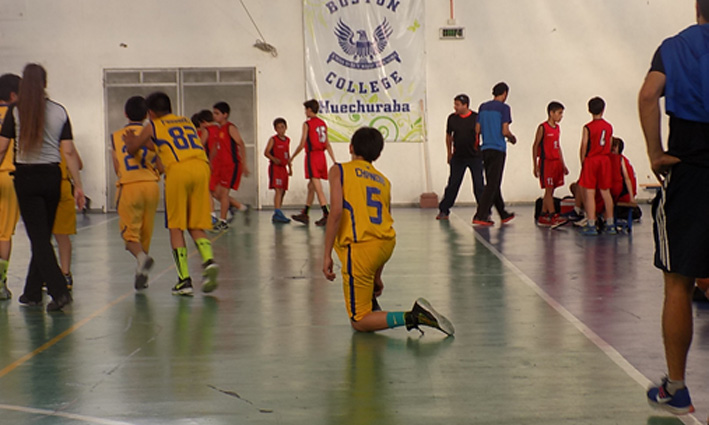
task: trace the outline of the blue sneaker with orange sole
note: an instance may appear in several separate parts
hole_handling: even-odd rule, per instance
[[[681,415],[691,413],[695,411],[687,387],[683,388],[676,391],[674,395],[670,395],[666,388],[669,379],[665,377],[660,385],[654,385],[648,389],[647,394],[648,402],[651,407],[667,411],[676,415]]]

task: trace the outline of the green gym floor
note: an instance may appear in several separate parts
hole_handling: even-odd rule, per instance
[[[427,328],[424,335],[401,328],[373,334],[357,334],[349,327],[340,281],[326,282],[321,271],[324,229],[300,224],[273,225],[270,211],[239,213],[228,233],[212,234],[215,256],[221,267],[220,286],[214,294],[179,298],[169,293],[176,277],[162,216],[158,214],[151,252],[156,260],[148,290],[136,294],[132,287],[134,260],[123,248],[115,214],[79,217],[79,231],[74,240],[74,304],[66,313],[48,314],[42,310],[18,305],[28,260],[28,240],[19,224],[8,279],[14,300],[0,303],[0,424],[353,424],[553,424],[700,424],[694,416],[672,418],[648,408],[644,392],[651,379],[659,379],[665,370],[660,331],[661,273],[653,269],[650,210],[631,235],[582,237],[569,225],[556,230],[535,228],[530,206],[517,206],[517,218],[508,226],[474,230],[470,224],[472,208],[455,208],[449,222],[434,221],[435,210],[394,208],[397,247],[383,274],[385,290],[379,301],[385,310],[408,310],[418,297],[425,297],[457,326],[454,338]],[[696,418],[705,419],[709,410],[709,371],[701,366],[709,361],[709,309],[698,304],[688,383],[697,409]],[[195,276],[200,270],[196,251],[190,243],[190,266]]]

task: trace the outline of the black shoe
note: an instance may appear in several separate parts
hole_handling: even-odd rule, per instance
[[[172,289],[172,295],[178,295],[193,296],[193,288],[191,278],[187,278],[179,281]]]
[[[61,295],[55,298],[47,304],[46,309],[47,312],[58,311],[62,310],[65,306],[70,305],[73,301],[71,294],[67,292],[67,293]]]
[[[31,307],[41,306],[42,304],[41,298],[40,300],[34,300],[30,299],[27,295],[24,294],[19,297],[18,301],[22,304]]]
[[[432,327],[441,331],[450,336],[454,334],[455,330],[453,325],[447,318],[436,311],[426,299],[419,298],[415,303],[411,311],[405,315],[406,325],[407,330],[416,329],[423,334],[423,331],[418,327],[421,325]]]
[[[318,226],[326,226],[328,217],[327,215],[323,215],[323,217],[315,222],[315,225]]]
[[[304,224],[308,224],[309,222],[309,217],[307,213],[301,212],[300,214],[294,215],[291,216],[293,220],[297,221]]]

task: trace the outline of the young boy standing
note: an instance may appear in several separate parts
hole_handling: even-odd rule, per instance
[[[569,173],[565,164],[560,144],[560,128],[559,124],[563,117],[564,107],[561,103],[554,101],[547,106],[548,119],[538,126],[532,150],[534,176],[540,179],[541,188],[545,190],[544,194],[541,213],[538,220],[538,225],[544,227],[556,226],[564,223],[568,220],[561,217],[556,211],[554,204],[553,193],[556,187],[564,186],[564,175]]]
[[[15,192],[14,179],[11,173],[15,170],[14,161],[14,140],[11,140],[4,157],[0,157],[0,300],[9,300],[13,296],[7,286],[7,276],[12,244],[12,239],[19,216],[19,206]],[[0,126],[11,103],[16,102],[21,78],[14,74],[5,74],[0,77]]]
[[[203,274],[202,291],[206,293],[214,291],[217,287],[218,265],[214,262],[211,242],[206,236],[205,230],[211,228],[210,208],[208,184],[210,172],[207,158],[196,130],[189,118],[173,115],[169,98],[164,92],[155,92],[148,96],[146,100],[150,122],[138,135],[129,130],[123,137],[129,154],[135,156],[143,146],[155,151],[165,168],[165,204],[167,224],[170,234],[170,239],[179,280],[172,290],[173,295],[193,295],[193,288],[187,262],[187,250],[183,231],[187,230],[194,241],[202,257]]]
[[[136,259],[137,263],[134,284],[135,290],[141,290],[148,287],[148,274],[155,261],[148,255],[154,224],[155,214],[159,200],[159,174],[157,170],[160,166],[155,152],[144,147],[140,148],[135,156],[129,154],[123,141],[123,135],[127,132],[141,132],[142,124],[147,115],[147,108],[144,97],[135,96],[128,99],[124,107],[125,114],[129,121],[125,127],[112,133],[111,144],[114,169],[116,173],[118,189],[116,204],[120,220],[119,224],[121,235],[125,242],[125,247]]]
[[[613,203],[610,192],[611,182],[610,155],[613,129],[610,123],[603,119],[605,103],[601,97],[594,97],[588,101],[588,109],[594,119],[583,127],[580,155],[582,165],[581,176],[578,183],[584,193],[584,206],[588,223],[581,229],[584,235],[597,235],[596,222],[596,188],[600,191],[605,207],[605,219],[608,224],[605,230],[607,234],[618,234],[613,223],[614,218],[613,209]]]
[[[290,140],[285,134],[287,127],[287,123],[285,119],[281,118],[276,118],[273,123],[276,134],[269,139],[264,154],[269,160],[269,189],[275,189],[274,202],[274,206],[275,210],[272,219],[273,223],[289,223],[291,220],[284,215],[281,209],[285,193],[288,189],[289,178],[292,174],[292,168],[289,160],[290,156],[289,152]]]
[[[409,312],[395,312],[375,311],[376,299],[383,291],[382,272],[385,264],[392,255],[396,236],[390,211],[390,182],[385,176],[373,167],[372,162],[379,157],[384,145],[383,137],[379,131],[370,127],[362,127],[354,133],[350,146],[352,161],[332,166],[329,172],[330,193],[332,210],[327,221],[323,267],[323,273],[328,280],[334,280],[332,253],[333,247],[342,263],[343,289],[351,326],[357,331],[368,332],[403,326],[410,330],[422,325],[433,327],[453,336],[454,327],[448,319],[435,311],[425,299],[419,298]],[[342,211],[346,204],[346,212]]]
[[[305,207],[300,214],[292,216],[293,219],[305,224],[309,222],[309,210],[316,193],[323,213],[323,217],[314,223],[319,226],[325,226],[327,222],[328,211],[326,198],[322,186],[321,180],[328,178],[327,164],[324,152],[327,151],[334,164],[336,160],[328,139],[327,126],[324,121],[317,116],[319,109],[319,104],[316,100],[312,99],[304,102],[305,112],[307,119],[303,125],[301,141],[292,156],[290,162],[304,149],[306,153],[305,160],[305,178],[309,181]]]
[[[213,107],[213,118],[219,126],[216,166],[217,176],[210,184],[210,188],[213,192],[215,197],[220,203],[220,219],[216,230],[228,230],[227,216],[231,206],[241,211],[247,211],[248,207],[229,195],[230,190],[238,190],[242,175],[247,177],[250,173],[246,160],[246,146],[235,124],[229,121],[230,107],[226,102],[218,102]]]

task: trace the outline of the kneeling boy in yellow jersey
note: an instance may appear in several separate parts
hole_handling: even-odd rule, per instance
[[[178,116],[172,114],[170,98],[164,92],[155,92],[148,96],[146,100],[150,121],[138,135],[128,131],[123,137],[129,154],[134,155],[144,146],[156,152],[165,169],[165,200],[167,224],[170,234],[170,239],[179,280],[172,290],[173,295],[192,295],[193,291],[192,283],[187,263],[187,251],[183,231],[187,230],[195,242],[203,261],[203,274],[202,291],[206,293],[214,291],[217,286],[218,265],[214,262],[211,243],[206,236],[205,230],[212,227],[211,219],[209,186],[210,170],[207,157],[196,130],[189,118]]]
[[[372,162],[379,157],[384,145],[383,137],[377,129],[365,126],[354,133],[350,146],[352,161],[332,166],[329,172],[331,209],[327,222],[323,271],[326,278],[332,281],[336,276],[333,270],[332,251],[334,247],[342,264],[343,287],[346,304],[352,327],[357,331],[368,332],[403,326],[408,330],[419,329],[419,325],[431,326],[451,336],[454,332],[454,327],[448,319],[435,311],[425,299],[419,298],[409,312],[391,312],[379,311],[376,299],[383,291],[382,272],[394,249],[396,236],[390,211],[390,181],[372,166]]]

